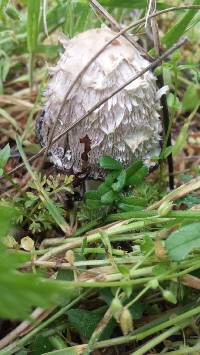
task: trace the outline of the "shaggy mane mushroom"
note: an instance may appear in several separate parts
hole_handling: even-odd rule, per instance
[[[87,171],[89,177],[97,179],[103,176],[98,164],[101,155],[110,155],[126,166],[138,159],[142,160],[150,168],[156,164],[151,161],[151,157],[159,154],[162,128],[159,115],[161,95],[165,92],[165,88],[158,90],[156,84],[156,78],[150,70],[111,98],[68,132],[66,136],[62,137],[51,146],[49,150],[50,159],[55,166],[67,172],[78,174]],[[149,64],[131,44],[125,39],[120,37],[114,40],[89,67],[74,86],[67,99],[55,129],[55,136],[75,122],[93,106],[126,81],[133,75],[138,73]],[[51,128],[55,121],[68,89],[77,75],[100,48],[116,34],[108,28],[99,28],[80,33],[70,40],[63,40],[65,50],[57,64],[50,72],[51,77],[45,93],[46,99],[44,110],[37,123],[37,131],[41,145],[46,147]]]

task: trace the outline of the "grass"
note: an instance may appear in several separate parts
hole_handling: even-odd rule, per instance
[[[185,5],[176,1],[157,1],[158,9],[163,11],[159,18],[161,42],[167,50],[184,35],[188,35],[188,42],[155,69],[157,75],[162,73],[169,90],[167,100],[173,146],[167,146],[167,134],[160,157],[162,170],[157,169],[150,175],[142,162],[135,162],[125,170],[113,157],[101,157],[100,166],[106,171],[106,177],[97,190],[86,192],[79,202],[74,177],[59,173],[46,163],[41,170],[41,159],[28,161],[41,150],[35,135],[35,119],[43,104],[42,92],[48,79],[47,63],[53,66],[63,48],[58,42],[58,33],[61,31],[70,38],[82,31],[100,26],[105,20],[84,1],[45,1],[37,0],[11,1],[1,0],[0,5],[0,99],[1,107],[0,194],[0,315],[2,319],[0,326],[0,354],[86,354],[109,351],[140,355],[150,353],[183,354],[199,353],[199,331],[198,326],[200,310],[199,302],[200,198],[198,113],[200,89],[198,67],[199,1],[190,1],[193,8],[181,10],[174,8],[166,11],[170,6]],[[144,34],[146,1],[133,1],[134,17],[130,11],[130,1],[106,0],[100,3],[119,21],[125,26],[135,23],[131,31],[139,36],[152,55],[151,43]],[[169,193],[166,160],[171,153],[174,159],[174,173],[176,188]],[[22,169],[10,174],[21,161],[25,164]]]

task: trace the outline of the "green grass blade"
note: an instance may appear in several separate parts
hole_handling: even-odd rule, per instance
[[[39,30],[39,26],[40,6],[40,0],[28,0],[28,5],[27,24],[27,41],[28,51],[31,53],[35,53],[37,47],[37,43]]]
[[[197,13],[197,11],[195,10],[189,9],[184,16],[166,33],[162,40],[163,43],[168,47],[170,47],[186,32],[187,28],[190,24],[190,23],[193,19],[193,18]],[[200,5],[200,0],[194,0],[192,4],[193,5]]]
[[[68,35],[70,39],[71,37],[72,39],[74,32],[74,20],[75,22],[74,15],[74,6],[75,6],[73,2],[69,0],[67,0],[66,9],[65,11],[66,15],[66,19],[63,27],[64,33]]]
[[[40,7],[40,0],[28,0],[28,4],[27,23],[27,45],[29,53],[29,76],[30,86],[32,89],[33,83],[33,79],[34,59],[34,53],[36,52],[37,48],[38,37],[39,31],[39,27]]]

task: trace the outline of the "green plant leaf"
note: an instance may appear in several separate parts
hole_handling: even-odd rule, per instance
[[[97,325],[101,320],[104,314],[105,310],[106,309],[99,308],[99,309],[92,311],[90,311],[82,309],[72,309],[67,312],[68,317],[69,321],[79,334],[79,335],[87,338],[88,339],[90,338]],[[101,337],[101,340],[106,339],[108,339],[112,333],[115,322],[111,321],[113,322],[109,322],[104,331]]]
[[[59,226],[64,233],[69,234],[71,233],[70,228],[61,214],[59,210],[55,204],[50,198],[48,194],[45,190],[37,177],[33,172],[29,163],[25,155],[19,138],[17,137],[16,136],[16,141],[18,149],[26,167],[34,182],[38,192],[40,198],[44,205],[48,210],[51,215],[55,221]]]
[[[165,245],[169,256],[172,260],[176,261],[180,261],[185,259],[191,251],[195,249],[200,247],[200,222],[196,222],[198,223],[187,224],[189,225],[184,226],[171,234],[167,239],[165,242]]]
[[[126,170],[122,170],[118,176],[117,178],[117,182],[116,182],[112,184],[112,189],[117,192],[123,191],[122,190],[125,185],[126,181]]]
[[[9,231],[14,221],[18,218],[19,214],[19,210],[9,203],[4,201],[0,201],[0,243],[1,241],[1,237],[4,237]]]
[[[181,129],[180,133],[179,134],[176,139],[175,143],[172,149],[172,151],[173,157],[177,156],[182,150],[184,146],[186,143],[188,135],[188,129],[189,123],[185,123]]]
[[[133,205],[129,204],[119,203],[118,206],[118,208],[124,211],[139,211],[143,210],[143,207],[141,206]]]
[[[98,192],[96,191],[90,190],[92,191],[89,191],[85,192],[84,197],[87,201],[87,199],[94,200],[100,199],[100,196]]]
[[[165,34],[162,40],[162,44],[163,42],[167,47],[171,47],[174,43],[178,41],[179,38],[184,34],[193,18],[197,13],[197,10],[189,9],[183,16],[175,25],[171,26],[169,31]],[[192,4],[193,5],[200,5],[200,0],[194,0]]]
[[[9,16],[12,20],[16,21],[14,20],[20,20],[20,15],[19,11],[17,11],[16,7],[10,4],[10,5],[7,6],[5,10],[7,11],[5,11],[8,17]]]
[[[126,179],[126,186],[132,186],[136,185],[141,184],[141,183],[144,179],[145,177],[148,173],[148,169],[147,167],[143,165],[135,174]]]
[[[102,207],[101,201],[100,198],[100,193],[97,191],[87,191],[89,192],[85,192],[84,197],[86,201],[86,205],[90,208],[93,209],[97,209]]]
[[[102,157],[101,157],[99,161],[100,163],[101,168],[108,170],[122,170],[123,168],[122,164],[111,157],[109,156],[104,156]]]
[[[138,206],[145,207],[147,205],[148,201],[146,198],[130,196],[124,196],[126,197],[121,197],[120,199],[120,203],[122,203],[132,206]]]
[[[102,313],[97,312],[93,311],[90,311],[82,309],[72,309],[67,312],[67,313],[69,321],[74,328],[78,331],[79,335],[86,337],[88,339],[90,338],[97,324],[98,324],[102,317]]]
[[[200,102],[200,92],[198,92],[198,87],[192,84],[188,86],[184,94],[182,104],[184,112],[185,111],[189,111],[195,109],[195,107],[197,107]]]
[[[114,182],[118,176],[119,175],[119,171],[113,171],[107,175],[105,179],[105,183],[108,187],[112,187],[111,186]]]
[[[102,204],[109,205],[110,205],[115,201],[118,196],[118,194],[112,190],[109,190],[109,191],[105,193],[105,194],[101,196],[101,200]]]
[[[89,4],[81,4],[81,6],[79,12],[77,21],[75,27],[76,32],[82,32],[86,29],[85,28],[90,11],[90,9]]]
[[[110,7],[111,8],[129,8],[133,9],[135,8],[142,9],[146,9],[146,8],[148,4],[147,0],[108,0],[100,0],[101,5]],[[159,9],[163,9],[168,7],[170,6],[165,3],[157,2],[157,8]]]
[[[97,192],[100,196],[104,195],[106,193],[111,189],[109,185],[104,182],[105,183],[103,183],[98,187]]]
[[[147,235],[148,236],[145,236],[143,241],[141,245],[141,249],[142,253],[146,254],[152,250],[153,247],[154,249],[154,243],[151,238]]]
[[[174,146],[170,146],[166,147],[166,148],[162,150],[161,154],[161,158],[164,159],[165,159],[172,153],[173,147]]]
[[[46,353],[48,351],[53,351],[53,347],[47,337],[45,337],[39,334],[39,335],[36,336],[33,343],[31,345],[31,354],[33,355],[37,355]]]
[[[181,102],[180,102],[179,98],[172,93],[168,93],[170,94],[167,97],[167,103],[170,108],[176,110],[181,110],[182,106]]]
[[[37,48],[37,44],[39,29],[40,8],[41,2],[40,0],[29,0],[28,3],[28,8],[27,27],[27,43],[28,49],[30,53],[35,53]]]
[[[2,318],[19,319],[25,319],[31,311],[32,307],[37,306],[44,308],[47,308],[56,304],[59,304],[65,297],[70,295],[70,288],[67,292],[57,281],[44,279],[39,274],[23,273],[17,271],[16,268],[23,264],[27,259],[27,254],[20,252],[10,252],[1,247],[0,252],[0,291],[1,295],[0,300],[0,315]]]
[[[6,8],[7,3],[8,5],[9,0],[1,0],[0,3],[0,11],[2,11],[5,6]]]
[[[87,199],[86,202],[86,204],[89,208],[94,209],[98,209],[102,207],[102,205],[101,200],[89,199]]]
[[[137,161],[135,162],[128,167],[126,171],[127,179],[132,176],[139,170],[140,170],[140,167],[141,169],[143,165],[144,165],[142,161]]]
[[[143,303],[140,302],[136,302],[136,303],[132,305],[129,309],[131,313],[134,320],[136,320],[141,319],[144,311],[144,307],[145,308]]]
[[[0,150],[0,169],[3,169],[7,162],[10,156],[10,147],[8,143],[4,148]]]

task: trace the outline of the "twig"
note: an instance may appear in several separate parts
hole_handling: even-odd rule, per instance
[[[112,313],[111,312],[110,307],[109,307],[101,320],[98,324],[93,333],[90,339],[88,345],[87,343],[87,347],[84,352],[83,355],[87,355],[91,354],[95,347],[96,342],[97,343],[105,328],[108,324],[112,317]]]
[[[182,38],[182,39],[164,53],[145,68],[135,75],[133,76],[127,81],[114,91],[108,96],[100,101],[96,104],[81,117],[61,133],[52,140],[52,143],[54,143],[62,137],[72,129],[84,119],[90,115],[90,114],[115,95],[131,83],[143,75],[148,71],[156,68],[162,61],[168,57],[175,51],[179,48],[186,43],[187,39],[186,38]],[[47,147],[44,147],[34,156],[30,159],[29,158],[29,162],[31,162],[41,155],[45,151]],[[20,164],[15,168],[6,175],[8,175],[12,174],[24,166],[24,164]],[[113,38],[115,38],[119,37],[119,33]],[[113,39],[109,42],[111,43],[114,39]],[[64,107],[63,103],[61,107]]]
[[[91,5],[104,17],[108,20],[113,28],[118,31],[121,31],[122,28],[118,23],[111,15],[98,1],[94,0],[90,0]],[[128,40],[140,53],[143,56],[150,61],[152,61],[154,58],[147,53],[142,46],[139,45],[129,34],[125,33],[123,33],[122,36]]]

